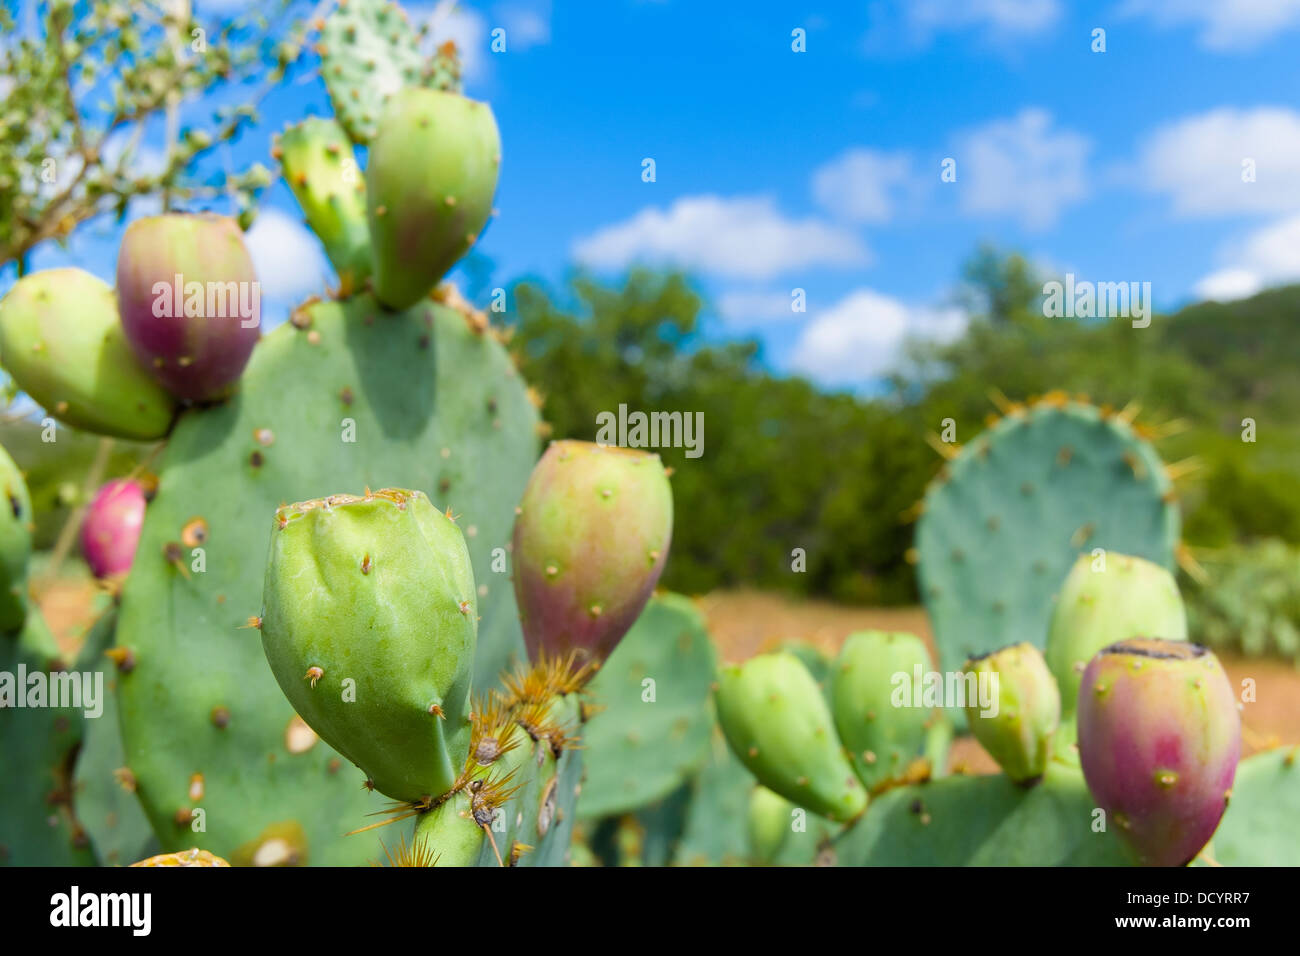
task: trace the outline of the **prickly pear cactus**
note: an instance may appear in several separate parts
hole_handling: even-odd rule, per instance
[[[322,243],[329,259],[346,291],[358,288],[371,272],[369,229],[366,220],[364,179],[351,143],[338,123],[331,119],[312,117],[288,128],[276,139],[272,155],[280,162],[284,178],[303,211],[309,226]]]
[[[72,811],[72,763],[88,719],[84,708],[51,706],[55,678],[67,669],[56,644],[39,611],[32,608],[21,631],[0,634],[0,738],[4,784],[0,789],[0,865],[23,866],[68,866],[93,865],[94,859],[86,834]],[[39,675],[45,690],[39,701],[32,698],[31,675]],[[22,695],[24,707],[18,708],[18,695]]]
[[[933,708],[894,705],[895,674],[906,674],[910,680],[930,669],[930,656],[924,644],[916,635],[898,632],[865,631],[852,634],[847,637],[833,666],[831,680],[831,705],[837,731],[846,748],[858,777],[869,790],[885,782],[904,776],[912,762],[922,754]]]
[[[800,806],[839,822],[855,819],[867,806],[867,791],[857,779],[834,727],[833,717],[815,680],[798,658],[787,652],[758,655],[742,664],[726,665],[719,670],[716,701],[719,723],[733,752],[761,783]]]
[[[679,595],[665,594],[652,598],[638,620],[603,665],[588,689],[597,710],[585,726],[583,744],[587,775],[581,792],[580,811],[584,819],[624,813],[665,797],[683,783],[704,761],[713,725],[711,687],[716,662],[704,618],[693,602]]]
[[[342,0],[322,25],[317,47],[321,62],[321,70],[336,114],[354,143],[368,143],[376,134],[385,105],[390,97],[404,86],[420,85],[426,81],[427,68],[417,46],[416,32],[403,9],[388,0]]]
[[[157,841],[135,794],[136,782],[126,768],[119,727],[117,684],[121,667],[130,668],[132,661],[112,652],[117,612],[111,609],[102,614],[88,633],[79,657],[78,670],[102,673],[104,682],[104,707],[100,719],[87,721],[84,737],[76,762],[73,791],[75,815],[88,834],[99,864],[111,866],[127,865],[154,852]]]
[[[30,495],[22,474],[6,450],[0,447],[0,493],[4,494],[0,502],[0,633],[14,631],[22,627],[27,613],[28,596],[27,591],[28,565],[31,553],[31,525],[34,517]]]
[[[105,282],[78,268],[60,268],[31,273],[18,281],[0,302],[0,361],[21,389],[63,423],[104,435],[137,440],[159,439],[166,434],[175,413],[175,401],[136,361],[120,324],[115,293]]]
[[[839,865],[939,866],[1080,865],[1114,866],[1136,864],[1136,860],[1111,827],[1102,833],[1093,830],[1095,803],[1077,769],[1053,762],[1038,785],[1025,790],[1003,775],[977,776],[955,775],[925,783],[894,788],[877,797],[865,815],[839,837],[827,859]]]
[[[1135,555],[1170,569],[1179,535],[1179,517],[1170,480],[1156,452],[1121,415],[1054,395],[1030,407],[1017,406],[948,462],[927,490],[916,535],[920,588],[934,632],[941,671],[958,671],[968,657],[1024,640],[1043,650],[1056,593],[1079,554],[1099,548]]]
[[[1238,765],[1228,808],[1210,844],[1210,856],[1223,866],[1300,866],[1300,746],[1293,745],[1254,755]]]
[[[123,596],[116,640],[135,662],[118,686],[126,764],[164,851],[201,845],[237,864],[251,862],[361,863],[383,856],[376,836],[343,837],[351,822],[384,803],[362,789],[363,776],[298,721],[265,662],[259,633],[247,620],[259,616],[270,527],[266,517],[282,504],[336,489],[399,486],[424,490],[439,507],[450,507],[465,535],[475,572],[480,617],[474,686],[485,691],[523,650],[504,557],[514,510],[536,455],[536,413],[508,357],[481,320],[428,300],[400,314],[387,313],[366,295],[345,301],[309,303],[259,343],[232,402],[183,413],[157,466],[160,478]]]

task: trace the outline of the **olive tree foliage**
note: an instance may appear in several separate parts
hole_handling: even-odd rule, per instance
[[[81,224],[101,216],[124,217],[133,198],[159,196],[165,209],[182,202],[222,200],[247,223],[259,192],[272,180],[265,166],[231,169],[229,153],[218,157],[225,169],[201,171],[201,158],[237,138],[245,127],[257,121],[257,104],[280,83],[303,52],[310,16],[302,17],[297,0],[272,0],[252,5],[249,14],[209,22],[196,18],[188,0],[2,0],[0,14],[0,269],[16,262],[20,276],[34,247],[48,240],[63,241]],[[145,138],[161,126],[164,144],[161,154]]]

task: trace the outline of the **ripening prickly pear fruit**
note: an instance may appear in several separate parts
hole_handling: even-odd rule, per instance
[[[175,402],[136,360],[124,336],[112,288],[94,276],[77,268],[59,268],[32,273],[19,280],[0,303],[0,361],[20,388],[55,417],[69,425],[104,435],[137,440],[154,440],[166,435],[175,413]]]
[[[309,226],[320,240],[344,288],[355,290],[370,273],[371,261],[369,229],[366,218],[365,183],[352,146],[340,125],[331,118],[311,117],[286,129],[276,141],[272,154],[280,161],[284,177],[305,215]]]
[[[860,780],[869,790],[884,781],[900,777],[924,747],[927,724],[933,713],[931,708],[911,706],[910,694],[900,701],[895,699],[895,675],[906,674],[909,682],[919,683],[930,669],[930,658],[923,642],[913,634],[867,631],[851,634],[844,643],[831,671],[831,700],[836,727]]]
[[[764,786],[758,784],[751,794],[748,811],[748,832],[751,851],[759,862],[767,864],[773,862],[787,837],[792,831],[793,813],[797,808],[788,800]]]
[[[259,337],[261,298],[260,285],[238,224],[231,218],[208,214],[170,214],[137,220],[129,225],[122,240],[117,265],[117,296],[123,329],[139,362],[174,396],[191,401],[211,401],[227,395],[242,372]]]
[[[964,666],[963,673],[975,675],[975,687],[967,681],[965,713],[973,735],[998,763],[1009,778],[1016,783],[1032,783],[1044,774],[1050,754],[1050,743],[1060,721],[1060,696],[1056,683],[1041,653],[1031,643],[1025,642],[973,658]]]
[[[1175,579],[1165,568],[1143,559],[1112,552],[1080,555],[1059,591],[1048,634],[1045,659],[1059,686],[1063,714],[1074,714],[1083,669],[1101,648],[1132,637],[1146,636],[1172,640],[1187,640],[1187,627],[1184,607]]]
[[[553,441],[535,467],[520,502],[513,533],[514,587],[529,655],[535,662],[542,650],[555,654],[576,650],[582,657],[604,660],[642,612],[664,567],[671,540],[673,505],[668,477],[657,454],[578,441]]]
[[[16,631],[24,624],[27,612],[27,578],[31,547],[31,534],[30,525],[33,515],[28,489],[21,473],[5,449],[0,448],[0,489],[5,497],[0,502],[0,631]]]
[[[367,211],[373,249],[374,293],[390,309],[405,309],[423,298],[476,241],[491,213],[500,163],[501,146],[496,121],[489,106],[453,93],[409,86],[394,94],[389,100],[369,151],[365,175]]]
[[[122,479],[108,482],[99,489],[86,512],[81,531],[81,543],[83,555],[95,577],[102,579],[125,575],[131,567],[144,519],[146,500],[143,488],[134,481]]]
[[[788,651],[757,656],[741,664],[722,667],[716,693],[718,720],[731,749],[763,785],[801,807],[841,823],[856,818],[867,806],[867,793],[845,757],[828,707],[817,683],[800,660]]]
[[[1078,738],[1081,766],[1090,792],[1107,814],[1109,823],[1133,846],[1147,865],[1176,866],[1188,864],[1211,838],[1227,806],[1241,749],[1241,720],[1232,687],[1218,659],[1204,647],[1190,643],[1138,638],[1113,644],[1098,653],[1084,671],[1078,704]]]
[[[397,800],[415,801],[449,791],[463,765],[470,743],[470,688],[477,629],[476,589],[464,537],[452,518],[439,512],[420,491],[388,489],[359,496],[343,494],[281,507],[274,518],[261,625],[263,648],[277,681],[298,714],[324,740],[364,770],[375,789]]]
[[[229,867],[230,865],[226,860],[207,851],[196,848],[192,848],[185,851],[156,855],[131,864],[132,867]]]

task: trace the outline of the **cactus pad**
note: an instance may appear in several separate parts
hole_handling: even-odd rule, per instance
[[[587,777],[583,785],[580,811],[585,818],[623,813],[667,796],[704,762],[713,724],[710,690],[715,667],[714,653],[702,614],[688,598],[666,593],[653,598],[589,686],[593,702],[601,708],[586,724],[583,737]]]
[[[1171,568],[1179,535],[1179,514],[1172,500],[1172,484],[1154,448],[1137,434],[1122,416],[1063,399],[1045,400],[1028,408],[1017,408],[963,448],[929,486],[916,536],[921,591],[935,635],[941,671],[956,671],[971,656],[1024,640],[1043,650],[1056,592],[1079,554],[1100,548],[1137,556]]]
[[[235,862],[361,863],[382,855],[376,836],[342,837],[384,800],[363,790],[364,777],[298,721],[265,662],[258,631],[246,623],[260,613],[270,514],[281,504],[337,488],[404,486],[424,490],[439,507],[450,506],[464,532],[478,583],[479,631],[474,686],[485,691],[523,650],[505,562],[513,511],[536,455],[536,414],[506,352],[480,322],[429,301],[400,314],[387,314],[368,296],[342,302],[317,302],[303,307],[258,344],[234,401],[182,414],[159,464],[160,478],[122,601],[116,641],[134,655],[135,667],[118,682],[126,763],[165,852],[200,845]],[[192,832],[191,809],[203,808],[205,833]]]

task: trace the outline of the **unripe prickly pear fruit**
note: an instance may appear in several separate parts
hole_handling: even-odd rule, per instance
[[[783,797],[764,786],[758,784],[751,794],[748,811],[748,832],[751,850],[758,861],[767,864],[774,861],[792,828],[794,805]]]
[[[375,295],[390,309],[405,309],[424,297],[477,240],[489,218],[498,177],[501,147],[497,125],[490,107],[454,93],[408,86],[390,97],[369,152],[365,176],[367,208],[373,254]]]
[[[962,673],[975,675],[975,688],[967,684],[966,718],[973,734],[1013,782],[1022,783],[1034,782],[1045,772],[1050,753],[1051,741],[1060,721],[1060,697],[1056,683],[1041,653],[1031,643],[1025,642],[970,659]]]
[[[1104,647],[1129,638],[1143,636],[1182,641],[1188,637],[1184,606],[1174,577],[1164,568],[1147,560],[1113,552],[1080,555],[1058,594],[1047,638],[1046,661],[1059,686],[1063,715],[1075,712],[1082,671],[1095,654]]]
[[[912,760],[918,756],[924,746],[927,724],[932,715],[932,709],[910,706],[910,698],[896,707],[894,675],[904,673],[909,681],[920,680],[930,668],[930,658],[923,642],[913,634],[866,631],[852,634],[846,639],[831,672],[831,698],[835,724],[859,778],[869,790],[882,782],[902,776]]]
[[[123,330],[139,362],[174,396],[194,402],[211,401],[227,395],[242,372],[259,337],[261,297],[260,286],[239,225],[231,218],[208,214],[170,214],[137,220],[129,225],[121,243],[117,266],[117,296]]]
[[[470,742],[470,685],[477,630],[476,590],[464,537],[450,516],[438,512],[420,491],[388,489],[359,496],[342,495],[280,507],[274,518],[261,625],[264,651],[279,684],[296,711],[319,736],[365,771],[373,788],[397,800],[413,802],[449,791],[463,765]]]
[[[362,172],[356,161],[353,147],[340,125],[332,119],[312,117],[286,129],[275,142],[274,153],[281,163],[284,177],[305,215],[309,226],[321,241],[344,287],[353,290],[370,274],[371,258],[369,231],[366,219],[365,186]]]
[[[0,448],[0,490],[4,496],[0,501],[0,631],[16,631],[24,624],[27,612],[27,578],[31,547],[30,523],[33,517],[29,493],[21,473],[5,449]]]
[[[19,280],[0,303],[0,361],[20,388],[60,421],[99,434],[138,440],[152,440],[165,436],[175,413],[175,402],[136,360],[124,336],[113,290],[98,278],[77,268],[59,268],[32,273]]]
[[[1079,695],[1078,736],[1081,766],[1090,791],[1113,825],[1148,865],[1179,866],[1189,863],[1212,836],[1226,808],[1241,750],[1241,722],[1233,689],[1218,659],[1204,647],[1190,643],[1138,638],[1120,642],[1100,651],[1086,667]]]
[[[867,793],[845,757],[828,707],[816,682],[801,661],[788,651],[757,656],[741,664],[722,667],[716,693],[718,720],[731,749],[763,785],[801,807],[841,823],[856,818],[867,806]]]
[[[536,661],[542,650],[558,655],[575,649],[584,658],[604,660],[642,612],[663,569],[671,541],[673,502],[667,475],[657,454],[578,441],[555,441],[548,447],[531,475],[520,503],[513,534],[514,586],[529,657]]]
[[[125,575],[131,567],[144,519],[146,500],[143,488],[134,481],[122,479],[108,482],[100,488],[88,507],[81,530],[81,543],[83,556],[96,578],[104,579]]]

